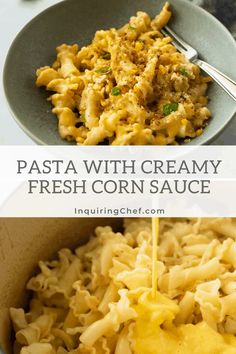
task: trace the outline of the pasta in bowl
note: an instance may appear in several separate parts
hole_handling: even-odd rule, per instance
[[[152,21],[147,13],[139,11],[127,24],[118,30],[114,29],[97,31],[91,44],[81,48],[76,44],[72,45],[63,44],[57,48],[57,58],[52,67],[46,66],[37,70],[37,78],[36,85],[54,92],[49,99],[53,106],[53,112],[58,118],[58,129],[61,137],[69,141],[74,141],[80,145],[95,145],[99,144],[120,145],[171,145],[189,141],[201,135],[210,118],[211,114],[207,107],[208,99],[206,92],[211,78],[202,76],[198,66],[189,62],[184,55],[178,52],[171,42],[171,38],[163,36],[160,31],[168,22],[171,17],[171,10],[167,2],[161,12]]]
[[[40,354],[127,353],[161,354],[180,353],[230,354],[236,352],[236,329],[235,306],[236,302],[235,281],[236,220],[232,219],[163,219],[160,223],[160,236],[157,267],[158,281],[158,290],[155,297],[151,297],[152,259],[152,231],[150,219],[126,219],[123,233],[113,231],[111,227],[98,227],[88,243],[78,248],[73,252],[68,249],[63,249],[59,252],[58,259],[48,262],[39,262],[40,272],[28,281],[27,287],[33,294],[27,314],[21,309],[10,308],[10,312],[16,334],[15,353],[28,354]]]

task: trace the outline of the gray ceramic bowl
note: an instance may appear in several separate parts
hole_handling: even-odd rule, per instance
[[[57,145],[68,144],[60,138],[57,129],[57,119],[51,112],[50,104],[46,100],[47,94],[43,89],[35,88],[35,72],[37,68],[50,64],[55,60],[55,47],[63,43],[87,45],[93,37],[96,30],[117,27],[127,23],[128,19],[139,10],[143,10],[147,12],[153,17],[159,12],[165,1],[159,0],[84,0],[66,0],[52,6],[32,20],[18,35],[11,47],[6,61],[4,73],[4,83],[6,95],[13,114],[19,124],[30,137],[39,144]],[[172,0],[171,3],[174,15],[171,26],[174,30],[199,51],[201,57],[236,80],[235,64],[236,54],[236,43],[225,27],[212,16],[200,8],[185,0]],[[213,118],[203,135],[193,140],[191,144],[204,144],[208,143],[221,132],[234,115],[236,108],[235,102],[220,88],[214,83],[209,90],[210,102],[209,107],[213,114]]]

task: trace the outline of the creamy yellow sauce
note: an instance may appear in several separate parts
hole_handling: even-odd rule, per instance
[[[151,291],[145,291],[141,294],[137,294],[137,303],[134,307],[138,315],[135,321],[134,334],[135,344],[133,350],[135,354],[217,354],[236,354],[236,336],[229,334],[221,334],[212,329],[207,323],[203,322],[196,324],[187,324],[176,326],[172,323],[179,311],[179,307],[176,303],[157,291],[157,248],[159,232],[159,219],[153,217],[152,222],[152,239],[153,243],[152,264],[152,287]]]
[[[191,324],[181,325],[177,327],[173,325],[173,321],[179,310],[178,304],[157,292],[155,300],[153,300],[151,292],[145,292],[139,297],[138,302],[134,307],[138,315],[134,330],[134,340],[135,338],[134,354],[209,354],[236,354],[236,339],[234,335],[227,334],[221,335],[210,327],[204,322],[195,325]]]

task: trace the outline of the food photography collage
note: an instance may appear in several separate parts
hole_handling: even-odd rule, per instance
[[[0,354],[236,354],[236,16],[236,0],[0,0],[0,236]]]

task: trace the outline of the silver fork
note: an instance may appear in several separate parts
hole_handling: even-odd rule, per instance
[[[227,76],[211,65],[206,62],[202,60],[198,59],[198,52],[181,38],[172,30],[166,25],[161,31],[165,36],[171,37],[176,48],[187,57],[187,59],[196,64],[205,72],[209,75],[236,101],[236,82],[235,82]]]

